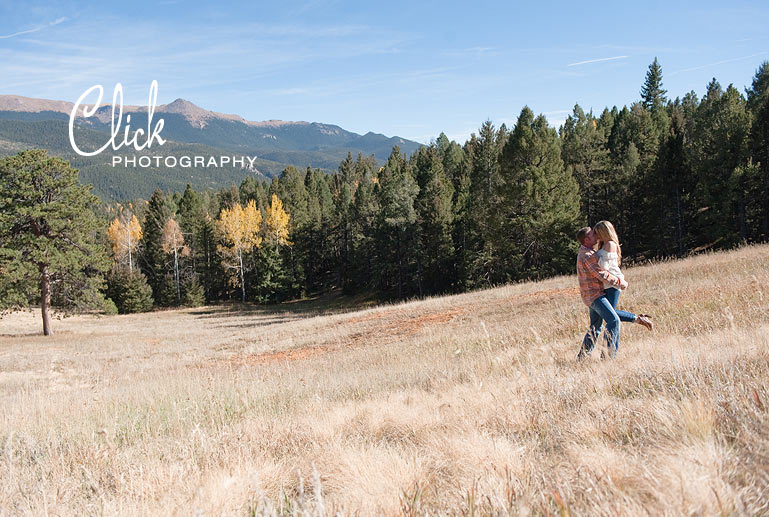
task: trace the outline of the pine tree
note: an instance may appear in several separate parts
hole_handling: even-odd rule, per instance
[[[414,209],[414,201],[419,191],[408,163],[401,153],[399,147],[395,146],[383,169],[379,179],[380,188],[379,195],[381,208],[380,217],[381,224],[385,232],[385,237],[381,243],[385,249],[394,250],[395,254],[391,261],[386,259],[379,267],[380,277],[384,286],[389,286],[390,273],[394,268],[397,281],[397,297],[402,300],[406,294],[405,287],[409,258],[410,245],[414,232],[414,224],[416,220],[416,213]]]
[[[206,300],[210,301],[219,298],[224,294],[222,290],[227,284],[227,275],[224,266],[218,256],[217,251],[217,242],[216,221],[207,214],[201,226],[196,240],[199,244],[200,248],[200,255],[201,259],[199,269],[201,283],[204,289]]]
[[[242,203],[248,203],[249,200],[241,200],[240,192],[238,188],[234,185],[229,188],[221,190],[218,194],[218,203],[219,211],[223,209],[231,209],[235,204]]]
[[[579,221],[578,184],[569,171],[565,170],[561,156],[560,143],[555,130],[549,127],[543,114],[535,118],[529,107],[524,107],[500,158],[501,176],[504,182],[502,192],[504,200],[499,209],[502,220],[501,233],[498,237],[497,247],[503,250],[507,275],[514,280],[544,277],[569,271],[573,268],[574,249],[573,232]]]
[[[321,230],[321,214],[317,180],[312,169],[308,167],[304,177],[305,189],[307,193],[307,201],[306,222],[304,226],[297,229],[297,243],[298,253],[301,258],[302,269],[305,273],[305,287],[307,292],[313,292],[317,289],[316,280],[318,273],[318,236]]]
[[[308,223],[308,195],[304,175],[293,166],[289,166],[281,173],[278,184],[277,195],[284,203],[284,210],[290,215],[289,226],[289,232],[293,237],[302,234]],[[302,294],[305,288],[306,280],[305,266],[307,258],[307,248],[300,244],[300,238],[295,241],[300,245],[284,247],[280,250],[283,262],[288,265],[287,278],[291,278],[291,286],[290,291],[293,296],[298,296]],[[263,213],[267,210],[266,204],[262,209]]]
[[[338,224],[335,230],[335,238],[339,255],[337,259],[338,283],[345,292],[349,292],[350,286],[350,274],[352,254],[352,212],[353,198],[351,186],[346,181],[342,181],[339,186],[335,202],[335,219]]]
[[[350,152],[348,152],[347,156],[340,164],[334,176],[334,193],[338,193],[344,183],[349,186],[354,184],[358,179],[357,177],[355,163]]]
[[[0,310],[13,310],[23,308],[40,301],[44,335],[52,335],[50,311],[52,303],[63,309],[80,309],[90,307],[104,307],[104,299],[99,290],[103,285],[103,275],[110,266],[103,246],[95,237],[101,229],[93,210],[97,200],[88,187],[79,183],[77,170],[60,158],[48,156],[44,150],[28,150],[0,159]]]
[[[250,287],[254,290],[255,300],[259,303],[277,303],[282,301],[287,297],[291,282],[281,256],[279,250],[272,246],[261,246],[254,254],[255,266],[247,277]]]
[[[259,182],[252,176],[247,176],[241,183],[238,190],[238,201],[242,203],[247,203],[254,199],[259,207]]]
[[[153,292],[153,297],[157,305],[161,302],[161,293],[166,280],[166,255],[162,248],[162,233],[166,223],[172,215],[171,209],[162,191],[157,188],[150,199],[146,208],[142,244],[142,252],[140,258],[141,268]]]
[[[499,281],[504,277],[500,262],[501,256],[496,237],[500,230],[499,208],[502,201],[501,194],[502,178],[500,174],[499,158],[507,137],[505,130],[496,131],[489,120],[481,126],[478,137],[472,135],[467,146],[471,157],[468,216],[468,229],[470,245],[469,258],[471,273],[470,285],[484,284],[490,285]]]
[[[413,166],[419,190],[415,203],[417,218],[416,254],[417,262],[417,285],[419,295],[442,293],[448,291],[451,281],[455,274],[452,270],[454,249],[451,231],[453,220],[452,202],[453,194],[453,186],[445,174],[440,152],[436,146],[421,147],[413,157]]]
[[[451,183],[453,193],[452,200],[452,244],[453,250],[450,271],[451,276],[450,283],[454,291],[461,291],[467,286],[469,268],[467,260],[468,256],[468,210],[470,187],[470,160],[461,146],[456,141],[449,141],[445,134],[441,133],[436,142],[442,161],[445,174]]]
[[[188,184],[185,189],[178,203],[177,217],[182,233],[188,236],[192,236],[196,234],[204,220],[207,213],[205,203],[200,194],[196,191]]]
[[[649,65],[644,84],[641,90],[642,105],[648,110],[654,112],[660,111],[665,105],[667,101],[665,94],[668,92],[662,88],[662,70],[656,56],[653,62]]]
[[[605,154],[601,153],[598,160],[600,166],[592,176],[592,186],[590,208],[590,216],[587,220],[588,224],[602,220],[616,220],[617,209],[621,207],[621,199],[612,198],[610,192],[613,187],[612,178],[614,170],[609,142],[611,134],[619,111],[615,107],[611,110],[605,108],[600,116],[596,121],[596,137],[600,143],[599,149],[605,150]],[[587,210],[583,210],[583,214],[587,216]],[[583,204],[588,204],[583,198]]]
[[[355,193],[360,183],[365,178],[372,178],[378,168],[376,156],[372,155],[365,157],[359,152],[355,164],[355,171],[353,181],[349,182],[353,194]]]
[[[769,61],[764,61],[757,70],[754,76],[751,87],[747,92],[747,105],[753,118],[753,122],[750,135],[750,149],[754,166],[753,173],[745,177],[751,180],[747,183],[751,188],[751,194],[749,198],[751,205],[755,205],[756,220],[754,238],[756,240],[769,240]]]
[[[615,206],[611,219],[623,241],[623,258],[635,258],[650,251],[644,248],[644,243],[653,242],[659,206],[657,183],[654,173],[667,116],[663,109],[656,115],[643,107],[641,103],[634,103],[630,109],[624,108],[618,113],[609,138],[609,146],[611,153],[610,172],[607,179],[611,186],[609,196]]]
[[[587,221],[591,224],[597,222],[596,212],[600,211],[601,203],[596,201],[596,197],[600,197],[601,182],[608,167],[609,155],[606,138],[606,133],[599,128],[598,122],[591,113],[586,115],[578,104],[574,108],[573,112],[566,120],[561,131],[561,137],[563,144],[563,158],[565,166],[577,180],[580,188],[580,197],[583,202],[583,213]]]
[[[352,236],[353,256],[352,260],[353,276],[352,282],[356,288],[374,289],[376,285],[374,281],[375,277],[376,265],[379,261],[377,255],[377,220],[380,209],[377,190],[378,186],[374,171],[364,171],[355,193],[352,211]]]
[[[687,133],[687,127],[684,111],[680,106],[676,105],[671,108],[671,123],[669,131],[662,143],[659,157],[656,163],[654,184],[658,204],[654,226],[656,234],[653,241],[656,247],[655,254],[665,256],[674,254],[680,257],[684,255],[688,240],[688,230],[691,223],[690,196],[695,183],[687,155],[686,142],[692,136]]]
[[[333,230],[333,238],[335,252],[334,265],[337,275],[336,283],[341,286],[344,292],[349,292],[351,286],[352,234],[352,227],[351,216],[354,190],[358,182],[356,164],[353,160],[352,155],[348,152],[347,156],[341,163],[330,179],[331,191],[334,203],[334,220],[336,224]]]
[[[730,84],[725,93],[714,78],[709,85],[697,111],[696,130],[691,141],[691,152],[693,156],[693,166],[697,181],[693,195],[697,214],[695,230],[700,237],[695,244],[704,247],[733,245],[740,241],[740,210],[735,210],[735,204],[745,197],[737,169],[748,162],[748,141],[750,129],[750,121],[744,97]]]
[[[203,227],[209,217],[207,209],[207,194],[203,196],[188,185],[178,202],[178,207],[176,216],[181,232],[190,251],[189,256],[180,258],[179,275],[182,281],[182,291],[186,291],[184,285],[194,285],[195,290],[200,289],[205,299],[205,278],[207,273],[206,246],[203,240]],[[182,302],[186,305],[191,305],[187,302]],[[201,305],[202,301],[196,304]]]
[[[130,271],[123,268],[114,268],[107,277],[107,295],[114,303],[119,313],[123,314],[144,312],[151,311],[153,304],[153,300],[152,291],[146,280],[146,277],[140,271]]]
[[[334,285],[334,279],[338,276],[334,274],[339,254],[337,241],[333,238],[334,230],[337,226],[336,213],[330,182],[330,177],[316,169],[313,174],[317,184],[317,191],[319,206],[320,225],[315,241],[318,246],[317,256],[319,272],[317,276],[323,286],[329,287]]]
[[[189,307],[197,307],[205,304],[205,292],[204,287],[201,283],[197,274],[192,274],[185,279],[182,285],[183,292],[182,301],[182,305]]]

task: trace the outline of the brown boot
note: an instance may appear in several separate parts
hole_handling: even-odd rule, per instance
[[[636,323],[638,323],[644,326],[645,327],[649,330],[653,330],[653,323],[651,320],[651,316],[650,316],[646,314],[638,314],[637,316]]]

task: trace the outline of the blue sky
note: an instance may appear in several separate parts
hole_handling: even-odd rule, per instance
[[[90,86],[103,83],[108,103],[115,82],[123,83],[126,104],[146,104],[150,81],[159,81],[159,105],[181,97],[209,110],[238,114],[250,120],[305,120],[336,124],[361,134],[370,131],[428,142],[442,131],[461,143],[487,119],[512,126],[524,104],[547,116],[552,125],[559,126],[576,103],[599,112],[606,106],[630,104],[636,100],[648,66],[656,55],[663,68],[663,85],[674,98],[694,89],[700,96],[713,76],[725,87],[732,83],[741,90],[748,86],[758,65],[769,58],[769,3],[765,2],[587,2],[388,2],[384,3],[311,0],[300,2],[212,2],[177,0],[93,3],[72,1],[12,2],[1,0],[0,5],[0,93],[73,101]]]

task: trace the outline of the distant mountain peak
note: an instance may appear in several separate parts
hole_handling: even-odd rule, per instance
[[[181,115],[194,127],[201,129],[205,127],[211,119],[220,119],[238,122],[257,127],[277,127],[297,125],[302,126],[311,125],[307,121],[288,121],[272,119],[263,121],[249,121],[236,114],[227,114],[206,110],[183,98],[178,98],[170,103],[157,106],[155,112],[159,114],[168,113]],[[0,94],[0,111],[29,112],[36,112],[49,111],[61,113],[69,116],[74,106],[73,102],[24,97],[17,95],[6,95]],[[100,106],[95,115],[102,122],[108,122],[112,107],[107,103]],[[147,106],[123,105],[123,113],[142,112],[147,112]],[[325,124],[318,125],[332,127]]]
[[[370,131],[362,136],[348,131],[335,124],[316,122],[275,120],[249,121],[238,115],[220,113],[207,110],[183,98],[178,98],[167,104],[157,105],[154,111],[156,120],[166,115],[166,135],[170,137],[176,128],[176,140],[192,143],[233,147],[242,150],[252,146],[263,154],[273,152],[276,159],[288,161],[286,152],[321,153],[350,147],[355,150],[386,155],[393,144],[419,147],[416,142],[409,142],[399,137],[390,137]],[[0,95],[0,112],[24,112],[29,113],[54,112],[69,117],[74,107],[72,102],[30,98],[16,95]],[[92,127],[111,124],[113,116],[111,104],[102,103],[89,120],[81,120],[77,122]],[[148,106],[123,105],[124,120],[129,124],[128,117],[132,114],[148,113]],[[190,127],[200,131],[184,132],[185,122]],[[305,156],[299,159],[301,163],[312,161]],[[137,116],[133,116],[130,124],[136,125]],[[81,108],[76,115],[81,118],[84,112]]]
[[[178,98],[171,103],[164,105],[158,106],[157,111],[161,113],[174,113],[182,115],[193,126],[201,128],[205,127],[208,119],[217,117],[214,113],[201,108],[191,102],[181,98]],[[233,117],[241,118],[236,116]]]
[[[201,109],[197,105],[185,99],[181,98],[178,98],[165,106],[169,109],[177,107],[191,107]]]

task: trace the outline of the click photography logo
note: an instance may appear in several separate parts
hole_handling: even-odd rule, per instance
[[[122,149],[127,153],[131,147],[138,152],[151,149],[155,142],[157,150],[167,142],[161,135],[166,121],[160,117],[152,127],[153,119],[157,106],[158,82],[154,79],[150,85],[148,102],[146,110],[146,130],[137,127],[131,135],[131,113],[125,113],[125,127],[123,128],[124,105],[123,100],[123,88],[121,83],[117,83],[114,88],[109,118],[110,128],[110,139],[97,149],[90,151],[81,148],[75,135],[79,111],[82,118],[87,119],[96,116],[102,108],[101,104],[105,89],[99,84],[90,87],[79,97],[74,105],[69,118],[68,132],[70,144],[74,152],[83,157],[97,156],[109,148],[116,152]],[[109,163],[113,167],[132,167],[149,168],[172,167],[191,168],[232,167],[241,169],[248,168],[253,169],[257,156],[222,155],[218,156],[193,155],[133,154],[113,154]],[[98,94],[94,104],[90,105],[84,103],[94,92]]]

